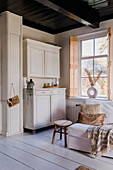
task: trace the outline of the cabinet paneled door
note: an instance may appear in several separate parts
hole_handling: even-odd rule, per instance
[[[29,71],[28,75],[31,77],[44,77],[44,51],[43,50],[35,49],[31,48],[33,49],[30,49],[29,53],[28,64],[28,73]]]
[[[54,77],[59,78],[60,77],[59,74],[59,54],[58,53],[46,51],[45,54],[45,77]]]
[[[34,123],[39,124],[48,124],[46,123],[50,122],[50,96],[37,96],[36,99],[36,111],[35,114],[36,112],[35,119],[36,117],[35,121],[37,121]]]
[[[32,77],[39,78],[37,77],[52,78],[60,78],[60,51],[61,47],[56,46],[41,42],[29,39],[25,39],[24,42],[24,50],[23,61],[24,65],[23,72],[25,77]]]
[[[52,95],[51,98],[51,115],[52,121],[63,119],[65,119],[65,100],[64,96],[65,98],[64,94],[60,94],[58,95]]]
[[[42,88],[41,90],[33,90],[33,96],[29,97],[27,95],[27,89],[24,89],[24,128],[31,129],[31,130],[35,130],[40,128],[45,127],[52,125],[53,125],[55,120],[64,119],[65,119],[66,115],[66,107],[65,90],[66,90],[65,88],[53,89],[51,88],[50,90],[49,88],[45,90],[45,89]]]

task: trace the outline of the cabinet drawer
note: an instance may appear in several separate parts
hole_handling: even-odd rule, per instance
[[[36,91],[36,96],[39,95],[39,96],[42,95],[50,95],[51,94],[50,91]]]
[[[66,93],[62,90],[55,90],[54,92],[53,90],[51,94],[54,95],[58,95]]]

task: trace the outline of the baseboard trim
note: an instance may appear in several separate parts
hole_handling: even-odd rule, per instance
[[[10,136],[9,135],[7,131],[2,130],[1,134],[6,137]]]
[[[11,134],[5,131],[2,131],[1,134],[6,137],[17,135],[22,133],[24,132],[18,132],[14,134]]]

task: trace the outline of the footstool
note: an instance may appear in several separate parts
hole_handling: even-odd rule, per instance
[[[52,145],[53,143],[54,145],[55,133],[60,133],[60,141],[62,138],[62,134],[64,134],[64,139],[65,143],[64,147],[67,147],[67,139],[66,135],[68,134],[66,131],[68,126],[72,125],[72,122],[67,120],[57,120],[59,121],[54,121],[54,129],[52,141]],[[58,130],[55,129],[58,127],[60,127],[60,129]],[[64,132],[61,130],[64,129]]]

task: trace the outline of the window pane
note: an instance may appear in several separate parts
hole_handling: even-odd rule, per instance
[[[90,73],[92,77],[93,75],[93,59],[83,59],[85,60],[81,60],[81,76],[84,77],[88,77],[85,71],[86,68]]]
[[[96,86],[98,93],[98,97],[107,97],[107,78],[101,78],[97,81]]]
[[[107,69],[108,71],[107,64],[107,57],[103,58],[95,58],[94,61],[94,76],[97,76],[102,69],[102,73],[101,76],[104,75],[102,76],[107,76]]]
[[[107,41],[107,37],[101,37],[103,38],[99,38],[95,39],[95,55],[106,55],[108,52],[108,46]]]
[[[93,55],[93,39],[89,40],[82,41],[82,57],[94,56]]]
[[[82,96],[87,96],[87,91],[90,86],[90,84],[88,78],[82,78],[81,81],[81,88]]]

